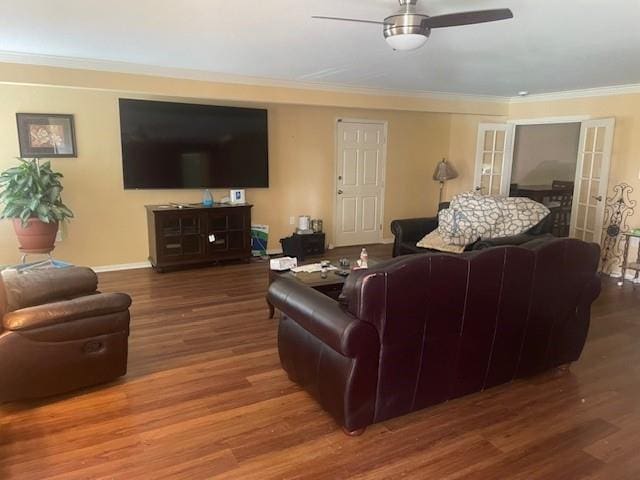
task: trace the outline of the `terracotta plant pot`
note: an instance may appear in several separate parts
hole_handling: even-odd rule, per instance
[[[58,222],[46,223],[37,218],[30,218],[26,227],[23,227],[20,219],[13,219],[13,224],[20,246],[21,251],[29,253],[50,253],[55,247],[55,240],[59,225]]]

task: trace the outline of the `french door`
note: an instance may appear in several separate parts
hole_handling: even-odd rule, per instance
[[[474,189],[484,195],[507,195],[509,191],[512,159],[514,124],[480,123],[478,127],[474,183]]]
[[[610,118],[584,121],[581,126],[571,219],[570,236],[591,242],[601,243],[602,230],[612,148],[615,119]]]
[[[579,139],[570,226],[570,236],[592,242],[601,243],[602,230],[615,123],[613,117],[582,121]],[[480,123],[478,129],[474,186],[475,190],[485,195],[508,195],[513,161],[513,143],[515,124]]]
[[[335,234],[334,242],[336,246],[356,245],[380,242],[382,234],[382,217],[386,148],[386,125],[382,123],[363,123],[347,121],[339,121],[337,125],[337,134]]]

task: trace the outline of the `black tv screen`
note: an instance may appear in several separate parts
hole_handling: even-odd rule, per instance
[[[268,146],[267,111],[263,109],[243,108],[125,99],[120,99],[120,117],[124,186],[125,189],[227,188],[268,187]]]

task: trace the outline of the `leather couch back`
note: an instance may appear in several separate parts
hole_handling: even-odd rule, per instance
[[[19,273],[14,270],[6,270],[0,274],[0,286],[3,290],[0,294],[0,310],[2,314],[20,309],[76,296],[86,295],[96,292],[98,283],[97,275],[88,267],[69,267],[61,269],[45,269],[24,273]],[[43,288],[44,282],[47,288]]]
[[[374,325],[378,330],[381,347],[375,421],[379,421],[528,375],[575,360],[579,357],[587,335],[590,303],[598,296],[600,283],[596,272],[599,259],[599,246],[572,239],[556,239],[530,242],[526,247],[499,247],[461,255],[441,254],[424,254],[405,256],[350,276],[343,291],[342,304],[355,316]]]

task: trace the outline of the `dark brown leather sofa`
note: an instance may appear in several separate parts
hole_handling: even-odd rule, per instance
[[[5,271],[0,277],[0,402],[4,402],[49,396],[112,380],[126,373],[128,344],[130,296],[120,293],[98,293],[96,275],[90,268],[72,267],[71,268],[43,270],[20,274]]]
[[[440,253],[404,256],[352,274],[348,277],[339,303],[297,282],[281,278],[272,283],[268,292],[269,301],[282,312],[278,333],[278,346],[281,363],[290,378],[310,392],[347,432],[360,432],[368,425],[575,361],[581,354],[589,328],[590,306],[600,293],[600,279],[596,272],[599,256],[599,246],[573,239],[535,240],[522,246],[499,247],[456,255]]]
[[[438,216],[430,217],[392,220],[390,228],[394,236],[393,257],[418,253],[424,253],[432,250],[419,247],[416,245],[424,236],[438,228]],[[555,217],[558,209],[554,208],[543,220],[522,234],[498,238],[479,240],[467,246],[464,251],[474,251],[497,246],[512,245],[520,245],[536,239],[540,236],[551,237]],[[438,211],[448,208],[449,202],[439,203]]]

